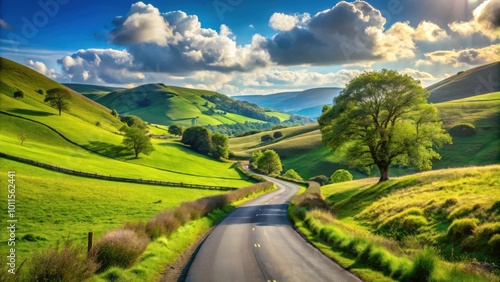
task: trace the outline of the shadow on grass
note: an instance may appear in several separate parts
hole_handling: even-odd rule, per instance
[[[92,141],[88,144],[84,146],[91,150],[99,152],[101,154],[114,158],[120,158],[129,157],[136,158],[130,153],[132,152],[128,151],[126,147],[98,141]]]
[[[10,112],[18,114],[36,116],[51,116],[55,115],[55,114],[47,112],[34,110],[24,109],[17,108],[15,109],[10,110]]]

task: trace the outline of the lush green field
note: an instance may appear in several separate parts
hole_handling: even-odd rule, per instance
[[[475,96],[464,99],[437,104],[439,115],[443,121],[444,128],[448,129],[457,124],[464,123],[472,123],[476,129],[476,135],[468,137],[453,137],[453,144],[444,146],[442,150],[437,151],[442,155],[442,160],[435,160],[433,167],[437,169],[473,165],[484,165],[500,163],[500,112],[500,92]],[[267,132],[244,137],[230,139],[230,148],[238,156],[248,158],[254,150],[273,149],[279,153],[286,168],[294,168],[304,179],[316,175],[323,174],[329,176],[337,169],[347,167],[341,164],[342,159],[338,153],[332,153],[321,141],[321,135],[316,125],[303,126],[280,130],[284,133],[285,137],[272,143],[264,143],[259,140],[262,135],[275,132]],[[416,169],[392,167],[389,172],[392,177],[414,173]],[[366,173],[353,169],[348,169],[356,178],[367,177]],[[376,176],[378,172],[375,167],[372,176]]]
[[[500,281],[500,271],[496,266],[500,261],[500,211],[500,196],[497,192],[500,185],[500,164],[490,166],[440,170],[411,175],[379,183],[373,178],[344,182],[321,187],[321,196],[326,198],[326,203],[316,197],[313,190],[305,192],[306,197],[292,201],[300,206],[300,213],[294,206],[290,211],[297,222],[299,229],[324,252],[367,281],[414,281],[420,277],[429,276],[425,281]],[[304,207],[309,198],[309,209]],[[323,204],[331,211],[325,211]]]
[[[106,143],[97,141],[92,142],[92,148],[119,159],[108,158],[90,152],[65,140],[54,132],[40,124],[13,117],[2,115],[0,122],[0,142],[3,152],[13,155],[38,161],[65,168],[92,173],[133,178],[150,179],[198,184],[240,187],[251,183],[242,179],[236,170],[232,168],[230,163],[219,162],[197,153],[173,141],[154,139],[153,142],[156,149],[150,156],[142,156],[138,159],[133,158],[132,154],[120,145],[110,145]],[[21,127],[29,134],[22,147],[16,133]]]
[[[147,220],[160,211],[175,206],[184,201],[196,199],[205,196],[221,193],[216,191],[133,184],[83,178],[54,172],[40,168],[0,158],[1,179],[4,186],[0,195],[3,199],[7,199],[7,171],[16,171],[16,215],[18,222],[16,226],[16,235],[18,239],[16,246],[16,252],[21,262],[32,250],[49,246],[57,242],[63,242],[68,238],[82,244],[85,248],[87,232],[92,231],[98,236],[102,235],[105,231],[121,226],[124,222],[131,221]],[[5,252],[7,246],[8,230],[3,227],[0,233],[1,237],[2,253]],[[2,221],[7,222],[7,205],[2,205]],[[34,240],[21,239],[28,234],[33,234]]]
[[[112,92],[105,95],[92,96],[96,101],[110,108],[116,109],[120,114],[127,114],[136,115],[149,122],[154,123],[167,125],[176,124],[184,126],[191,126],[193,119],[197,118],[197,124],[202,125],[212,125],[242,123],[246,121],[253,122],[262,122],[262,121],[236,114],[230,113],[223,115],[221,111],[211,115],[203,113],[216,105],[206,100],[201,96],[211,96],[216,92],[178,87],[167,86],[160,84],[149,84],[130,89],[123,89]],[[147,100],[150,102],[142,106],[138,106],[139,101],[143,101]]]
[[[266,112],[266,115],[271,116],[277,117],[278,118],[282,121],[288,120],[290,118],[290,114],[285,113],[281,112]]]

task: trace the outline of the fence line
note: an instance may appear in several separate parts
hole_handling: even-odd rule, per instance
[[[219,190],[226,191],[239,189],[235,187],[220,186],[210,185],[193,184],[178,182],[169,182],[157,180],[152,180],[131,178],[110,176],[102,175],[94,173],[83,172],[59,167],[55,166],[29,159],[19,157],[7,154],[0,152],[0,156],[6,158],[21,162],[30,164],[52,170],[68,174],[92,178],[99,179],[114,181],[134,183],[178,187],[199,189],[214,190]]]

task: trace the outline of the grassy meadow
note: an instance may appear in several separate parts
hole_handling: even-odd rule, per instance
[[[121,226],[125,222],[131,222],[149,219],[160,211],[178,206],[182,202],[222,193],[217,191],[134,184],[84,178],[55,172],[5,159],[0,159],[0,170],[4,172],[11,171],[16,171],[16,215],[18,220],[16,236],[19,240],[15,248],[21,262],[32,250],[51,246],[58,241],[62,242],[69,238],[86,247],[87,232],[94,231],[96,238],[111,229]],[[1,229],[1,246],[6,246],[7,230]],[[7,219],[6,206],[2,206],[2,221]],[[7,198],[7,189],[2,189],[1,198]]]
[[[448,129],[458,124],[469,123],[475,127],[476,135],[467,137],[453,136],[453,144],[447,145],[437,152],[442,156],[442,160],[433,160],[433,168],[438,169],[474,165],[488,165],[500,162],[500,107],[500,91],[436,104],[440,118],[443,120],[443,128]],[[342,164],[342,157],[336,152],[332,153],[321,141],[321,134],[316,124],[277,130],[283,132],[284,137],[270,143],[260,141],[260,137],[265,134],[273,134],[274,131],[260,133],[249,136],[234,138],[230,138],[230,147],[236,156],[249,158],[253,151],[268,149],[276,150],[281,157],[285,168],[293,168],[305,179],[321,174],[329,176],[337,169],[348,169],[356,179],[372,176],[377,176],[378,170],[374,168],[371,175],[356,169],[350,169]],[[394,177],[414,173],[417,169],[409,168],[392,167],[389,171],[389,176]]]
[[[500,196],[497,191],[500,186],[500,165],[440,170],[416,174],[378,183],[376,178],[358,180],[334,184],[321,187],[321,193],[330,212],[311,209],[302,212],[305,220],[301,224],[312,239],[317,241],[325,251],[352,271],[369,281],[384,281],[404,280],[411,276],[411,271],[420,259],[430,260],[433,266],[429,273],[430,281],[500,281],[500,271],[495,267],[500,261],[499,245],[500,241]],[[367,266],[376,271],[367,271]]]

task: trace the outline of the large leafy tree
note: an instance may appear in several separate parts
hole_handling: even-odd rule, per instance
[[[282,172],[283,168],[280,158],[276,151],[272,150],[267,150],[263,152],[263,153],[257,161],[257,166],[260,171],[266,174],[269,174],[274,173],[278,174]]]
[[[217,159],[224,158],[228,158],[229,154],[229,144],[228,137],[225,135],[219,133],[215,133],[212,137],[212,156]]]
[[[134,151],[136,159],[140,153],[147,154],[151,153],[154,149],[154,148],[149,137],[145,135],[145,132],[139,128],[135,127],[132,127],[127,130],[123,140],[123,144],[128,148]]]
[[[69,109],[69,105],[70,95],[69,91],[63,88],[53,88],[46,91],[46,96],[43,102],[47,102],[51,105],[50,106],[58,110],[59,111],[59,115],[61,115],[62,110],[67,110]]]
[[[401,75],[394,71],[385,69],[381,71],[366,72],[351,80],[343,91],[335,98],[333,107],[325,107],[319,121],[322,133],[323,141],[334,150],[338,150],[343,153],[346,163],[354,167],[369,166],[376,165],[380,172],[380,181],[388,180],[388,173],[390,164],[413,165],[421,169],[432,169],[432,159],[439,159],[440,155],[433,148],[440,148],[446,143],[451,143],[451,138],[441,126],[442,124],[437,115],[437,110],[435,106],[427,103],[428,92],[421,86],[419,81],[413,79],[407,75]]]
[[[194,126],[185,130],[182,136],[181,143],[188,145],[194,150],[207,155],[211,152],[212,146],[212,137],[211,132],[207,129],[203,127],[199,126]]]

